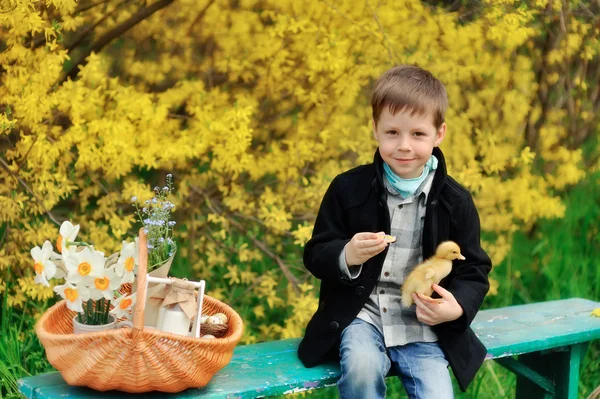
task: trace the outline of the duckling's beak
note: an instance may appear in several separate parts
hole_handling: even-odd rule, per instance
[[[461,254],[460,253],[458,259],[461,260],[465,260],[466,258]]]

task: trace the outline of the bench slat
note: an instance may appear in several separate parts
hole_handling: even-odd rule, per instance
[[[569,299],[480,311],[472,326],[475,331],[487,348],[489,358],[496,358],[572,345],[600,338],[600,318],[590,317],[592,310],[600,307],[600,303],[582,299]],[[339,365],[328,364],[306,369],[297,358],[296,352],[299,339],[290,339],[237,347],[230,363],[215,375],[207,387],[203,389],[190,389],[178,394],[150,393],[130,396],[144,398],[251,398],[305,390],[334,384],[339,376]],[[73,398],[107,398],[122,397],[126,394],[118,392],[97,392],[87,388],[67,386],[58,373],[50,373],[19,380],[21,392],[30,398],[41,399],[62,397]]]
[[[580,298],[561,300],[491,309],[479,312],[472,324],[472,328],[486,347],[490,356],[496,358],[537,351],[545,350],[600,338],[600,318],[589,316],[595,308],[600,307],[600,303]]]

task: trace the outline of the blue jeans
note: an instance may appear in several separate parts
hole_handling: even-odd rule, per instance
[[[453,399],[453,389],[448,368],[448,363],[443,352],[437,343],[412,343],[401,346],[390,347],[386,349],[382,334],[372,325],[360,319],[356,319],[342,332],[340,348],[340,363],[342,375],[337,385],[341,399],[372,399],[385,398],[386,389],[385,378],[391,367],[395,375],[399,376],[410,398],[419,399]]]

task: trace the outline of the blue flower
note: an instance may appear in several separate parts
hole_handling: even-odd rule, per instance
[[[131,202],[136,202],[137,201],[137,197],[135,196],[134,195],[131,199]]]
[[[170,173],[165,176],[168,178],[172,178],[172,173],[171,175]]]
[[[169,226],[173,226],[177,223],[174,221],[169,221],[168,224]]]

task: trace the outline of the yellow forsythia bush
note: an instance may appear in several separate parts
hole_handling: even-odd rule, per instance
[[[449,133],[443,145],[451,173],[474,193],[481,216],[486,248],[498,264],[510,248],[512,233],[542,218],[560,217],[565,209],[555,192],[579,181],[594,164],[586,164],[580,146],[595,134],[599,119],[597,95],[598,48],[598,13],[585,14],[580,2],[486,0],[454,10],[437,7],[434,1],[398,0],[308,0],[159,0],[142,2],[79,0],[0,0],[0,287],[13,307],[53,297],[51,289],[35,285],[29,249],[57,236],[59,222],[68,219],[81,225],[87,242],[100,243],[107,254],[118,250],[121,240],[137,230],[130,198],[148,199],[167,173],[174,174],[178,256],[190,266],[187,276],[207,279],[208,293],[229,302],[247,320],[245,342],[298,336],[317,305],[315,283],[302,268],[301,251],[311,232],[318,205],[331,179],[340,171],[371,160],[376,146],[371,134],[369,94],[374,78],[395,63],[416,63],[434,72],[447,86],[451,105],[447,117]]]

